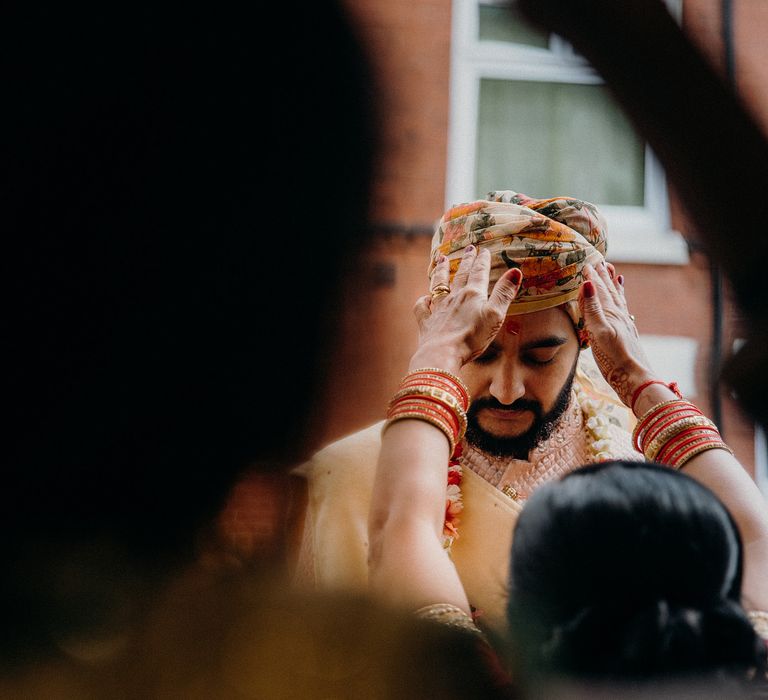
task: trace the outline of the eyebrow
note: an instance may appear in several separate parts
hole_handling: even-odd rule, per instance
[[[520,351],[525,352],[530,350],[539,348],[558,347],[563,345],[567,342],[567,338],[560,336],[550,336],[530,341],[521,346]],[[482,356],[486,355],[490,352],[501,352],[503,347],[494,339],[482,354]]]
[[[551,336],[530,341],[521,346],[520,351],[526,351],[538,348],[558,347],[563,345],[567,342],[567,338],[560,336]]]

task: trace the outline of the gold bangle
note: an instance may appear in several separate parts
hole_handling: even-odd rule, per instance
[[[676,435],[685,430],[698,427],[702,429],[708,429],[717,432],[717,428],[709,419],[702,415],[691,414],[675,418],[673,422],[663,427],[655,433],[654,437],[644,444],[644,452],[646,455],[650,452],[654,453],[654,458],[666,443],[673,439]],[[643,443],[648,439],[646,435],[643,435]],[[651,449],[656,446],[655,450]]]
[[[644,454],[649,461],[655,461],[655,457],[666,442],[682,431],[692,427],[701,427],[710,426],[715,427],[713,422],[704,416],[692,416],[678,420],[660,432],[644,449]]]
[[[399,400],[407,396],[428,396],[446,405],[460,415],[465,413],[464,409],[458,399],[450,392],[434,387],[426,385],[417,385],[398,391],[392,398],[389,405],[391,406]]]
[[[647,440],[654,431],[658,425],[662,424],[669,417],[675,416],[675,421],[690,417],[703,415],[700,410],[692,406],[688,407],[676,405],[670,405],[660,410],[641,431],[641,442]]]
[[[673,404],[686,405],[694,406],[688,401],[676,398],[663,401],[656,404],[649,409],[641,416],[637,420],[639,425],[649,416],[654,412],[664,407],[669,407]]]
[[[664,464],[673,465],[676,459],[687,450],[698,444],[715,440],[722,440],[719,432],[715,430],[702,428],[696,435],[685,435],[682,443],[678,445],[673,445],[678,436],[672,438],[656,453],[657,461]],[[671,447],[664,455],[663,461],[659,460],[661,453],[666,450],[670,443],[672,443]]]
[[[420,376],[403,381],[399,387],[397,392],[403,392],[411,388],[420,389],[426,387],[430,387],[445,391],[452,395],[456,398],[462,409],[466,410],[468,406],[465,401],[464,396],[456,386],[441,378],[436,376],[429,377],[425,376]]]
[[[651,424],[645,425],[645,421],[656,412],[660,412],[655,417],[657,420],[670,413],[677,406],[687,405],[698,411],[694,405],[687,401],[679,399],[672,399],[666,401],[660,402],[649,409],[641,416],[637,420],[632,432],[632,442],[634,446],[639,446],[639,437],[645,434]],[[639,447],[636,448],[641,451]]]
[[[455,383],[466,395],[467,405],[471,399],[469,389],[461,378],[454,374],[446,370],[434,367],[427,367],[414,370],[405,375],[402,381],[406,380],[413,375],[421,373],[434,373],[446,377]]]
[[[768,640],[768,612],[764,611],[755,611],[751,610],[746,612],[748,619],[749,619],[758,635],[764,639]]]
[[[413,613],[417,619],[433,621],[443,625],[462,630],[484,639],[485,635],[475,624],[470,616],[460,608],[452,604],[438,603],[422,607]]]
[[[680,469],[692,458],[710,449],[723,449],[733,455],[733,450],[728,445],[721,441],[716,442],[712,442],[704,444],[697,448],[691,450],[691,452],[685,454],[683,459],[674,465],[674,469]]]
[[[417,419],[431,424],[440,430],[447,438],[449,445],[449,454],[453,455],[456,443],[454,440],[453,432],[449,426],[442,419],[430,414],[428,415],[420,411],[406,411],[401,413],[398,413],[387,419],[382,428],[382,433],[395,422],[402,419]]]
[[[457,442],[461,440],[466,432],[467,422],[466,414],[462,412],[458,413],[451,408],[439,402],[433,401],[427,398],[423,398],[419,396],[414,396],[410,397],[403,397],[390,407],[388,414],[395,413],[399,410],[409,410],[409,406],[419,406],[439,413],[438,407],[448,413],[455,419],[457,427],[457,433],[455,437]]]

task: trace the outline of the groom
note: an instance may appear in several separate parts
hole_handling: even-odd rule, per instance
[[[443,216],[433,237],[430,276],[440,255],[448,256],[453,275],[468,244],[491,251],[491,286],[510,266],[522,269],[523,283],[504,323],[484,353],[462,369],[461,376],[471,395],[466,435],[456,456],[461,475],[460,498],[449,499],[456,531],[446,533],[451,554],[471,603],[489,626],[502,628],[507,595],[506,587],[513,526],[526,499],[537,486],[585,464],[606,459],[643,459],[631,446],[632,415],[603,380],[586,349],[588,341],[576,299],[585,264],[602,265],[606,250],[605,221],[592,203],[563,197],[541,200],[510,191],[490,192],[486,199],[450,208]],[[297,583],[327,588],[364,589],[367,584],[367,523],[371,491],[379,449],[382,421],[327,446],[293,472],[306,483],[307,497],[302,543],[296,570]]]

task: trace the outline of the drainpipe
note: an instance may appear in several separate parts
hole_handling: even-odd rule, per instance
[[[710,260],[710,269],[712,314],[712,338],[710,358],[710,400],[712,408],[712,419],[724,435],[722,423],[722,409],[720,387],[720,376],[723,354],[722,346],[723,336],[723,317],[724,313],[723,294],[723,280],[721,271],[715,260]],[[721,28],[724,51],[724,65],[725,77],[729,85],[735,90],[735,63],[733,33],[733,0],[721,0]]]

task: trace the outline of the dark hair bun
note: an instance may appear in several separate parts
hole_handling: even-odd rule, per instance
[[[566,623],[556,626],[552,636],[542,649],[544,659],[559,669],[582,674],[632,676],[641,677],[691,673],[746,671],[751,668],[764,668],[766,663],[766,647],[755,631],[742,608],[736,603],[724,599],[707,608],[691,608],[661,600],[623,611],[612,605],[584,608]]]

